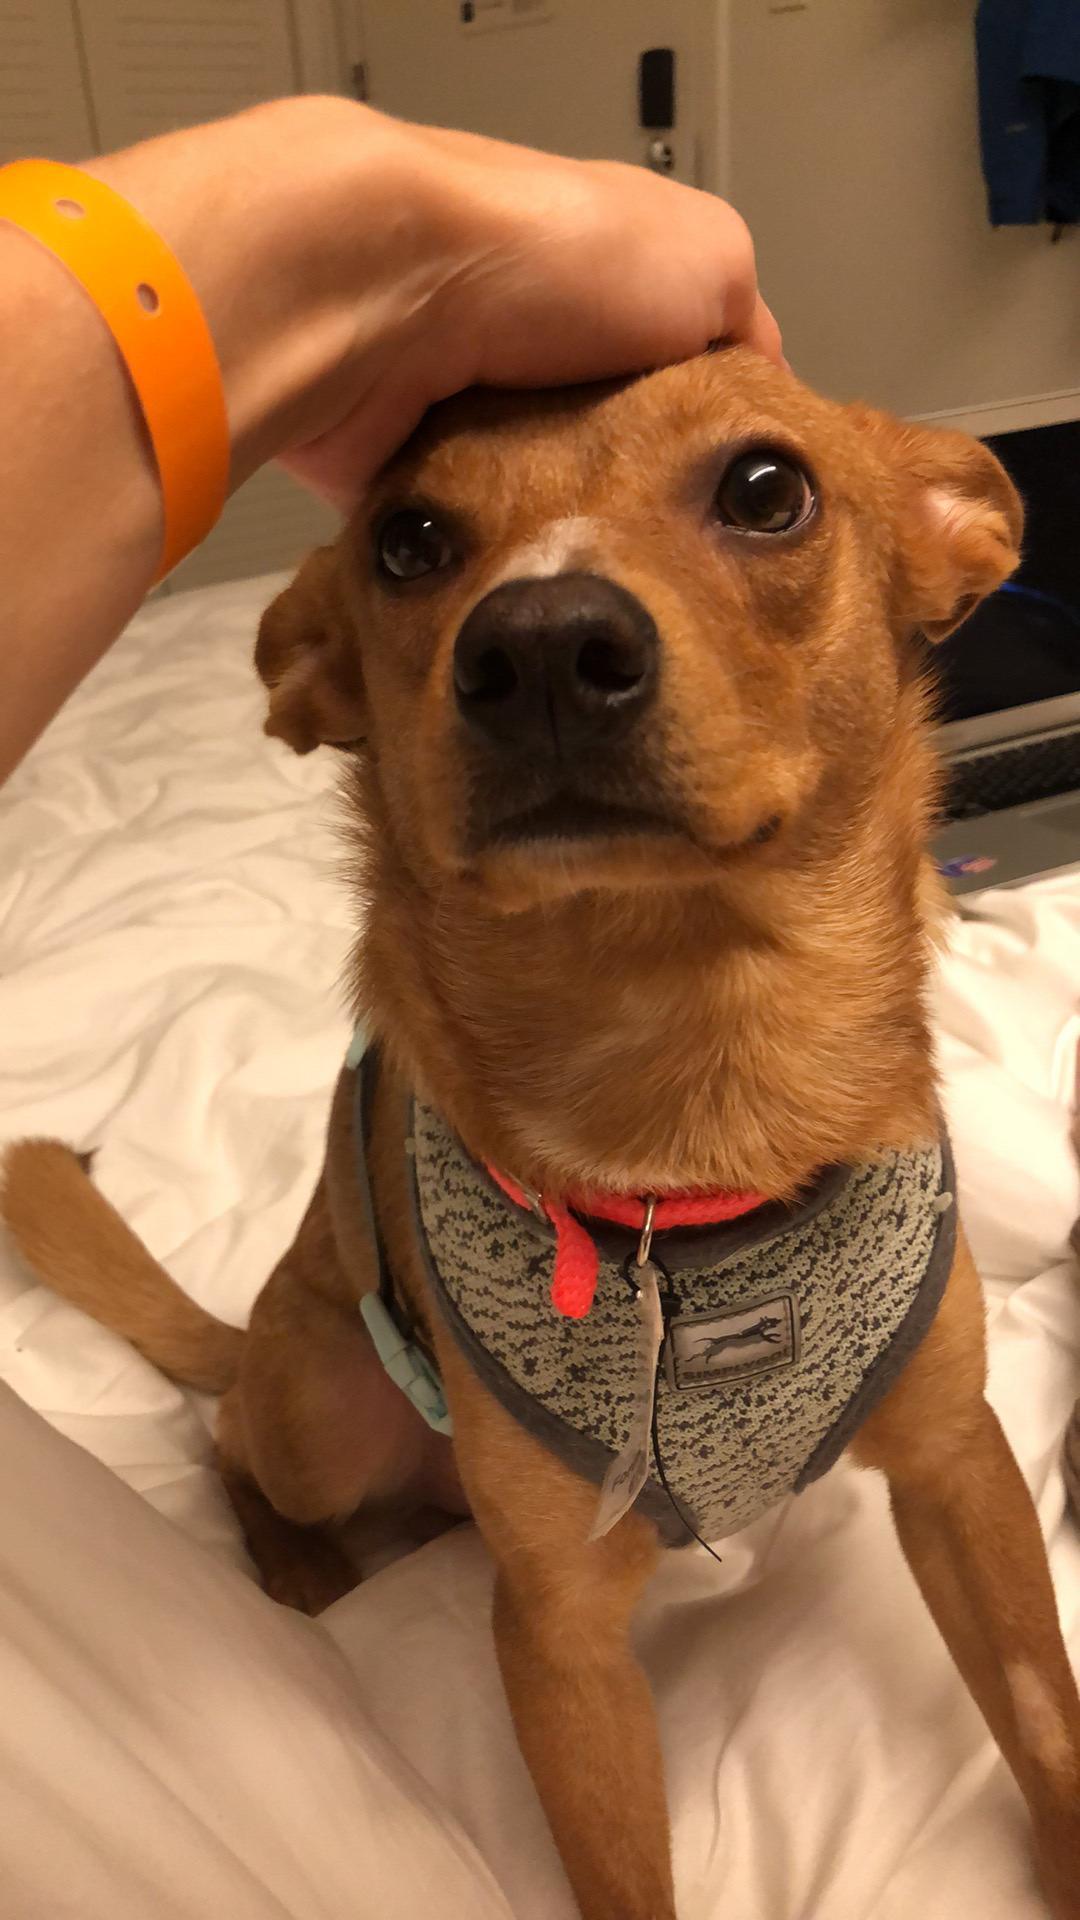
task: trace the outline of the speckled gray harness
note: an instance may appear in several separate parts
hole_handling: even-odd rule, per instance
[[[952,1265],[956,1231],[951,1154],[943,1141],[854,1168],[830,1168],[796,1208],[769,1205],[723,1227],[667,1230],[652,1249],[664,1273],[665,1336],[658,1381],[654,1431],[667,1484],[698,1534],[713,1541],[735,1532],[828,1470],[898,1374],[934,1317]],[[549,1224],[512,1204],[435,1111],[415,1103],[409,1144],[416,1225],[433,1300],[478,1376],[517,1419],[571,1468],[598,1485],[627,1438],[636,1380],[638,1322],[625,1270],[638,1236],[606,1223],[587,1222],[601,1255],[595,1301],[584,1320],[567,1320],[550,1303],[555,1237]],[[657,1475],[654,1448],[650,1476],[636,1502],[670,1544],[683,1544],[691,1535]]]

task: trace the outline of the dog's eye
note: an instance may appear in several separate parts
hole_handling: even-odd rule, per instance
[[[770,534],[790,531],[806,518],[813,504],[813,495],[807,475],[787,458],[766,449],[741,454],[724,474],[716,495],[716,507],[720,518],[726,525],[741,531]]]
[[[454,545],[447,530],[430,514],[420,509],[406,509],[393,513],[383,524],[378,533],[376,544],[377,561],[381,572],[399,581],[412,581],[447,566],[455,556]]]

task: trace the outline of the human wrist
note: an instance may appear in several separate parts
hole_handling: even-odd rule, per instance
[[[402,332],[412,328],[442,270],[443,239],[432,167],[407,128],[341,98],[302,97],[269,103],[226,121],[171,135],[90,163],[88,169],[130,199],[173,249],[200,298],[217,349],[228,406],[234,486],[266,460],[333,427],[342,380],[362,386],[369,359],[373,375]]]

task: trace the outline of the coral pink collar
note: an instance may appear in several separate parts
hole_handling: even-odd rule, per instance
[[[558,1313],[577,1320],[586,1316],[592,1306],[599,1272],[600,1256],[596,1245],[578,1214],[633,1229],[644,1236],[670,1228],[712,1226],[730,1222],[767,1203],[768,1196],[760,1192],[731,1190],[676,1193],[651,1200],[635,1196],[604,1195],[593,1191],[572,1193],[563,1204],[532,1194],[490,1165],[487,1171],[506,1196],[520,1208],[540,1214],[551,1222],[557,1242],[551,1296]]]

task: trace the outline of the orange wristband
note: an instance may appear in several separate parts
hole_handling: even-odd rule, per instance
[[[0,168],[0,218],[14,224],[50,250],[75,277],[101,313],[127,369],[141,407],[158,470],[164,513],[163,547],[155,579],[160,580],[207,535],[219,516],[227,495],[230,443],[224,392],[215,347],[197,296],[181,266],[163,240],[120,193],[79,169],[44,160],[24,160]]]

